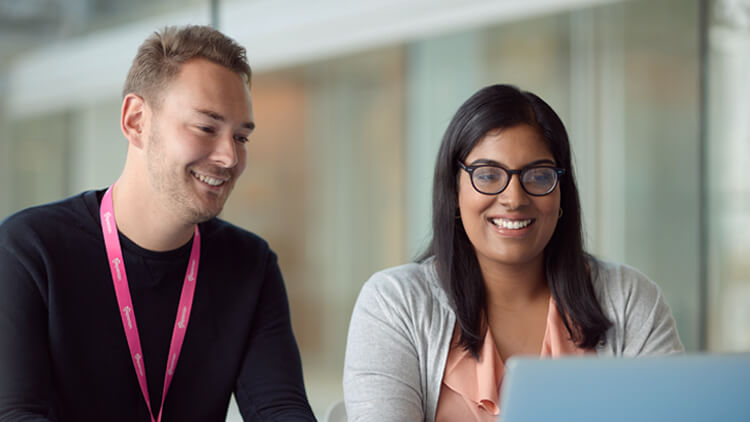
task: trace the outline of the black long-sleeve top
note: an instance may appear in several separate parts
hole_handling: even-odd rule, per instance
[[[99,203],[105,191],[90,191],[62,201],[22,211],[7,218],[0,226],[0,421],[32,420],[73,421],[149,421],[148,411],[135,374],[116,299],[99,220]],[[261,238],[216,218],[199,225],[201,233],[201,257],[193,306],[182,350],[164,406],[163,421],[225,421],[230,395],[235,392],[240,411],[246,421],[315,421],[306,397],[299,353],[291,327],[287,297],[275,255]],[[141,341],[152,408],[158,413],[171,336],[192,241],[176,250],[161,253],[146,250],[119,234]]]

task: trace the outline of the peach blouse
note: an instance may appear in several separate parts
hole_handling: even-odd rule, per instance
[[[461,421],[482,421],[495,422],[499,412],[499,397],[504,368],[504,364],[497,351],[491,331],[488,328],[482,347],[479,352],[479,360],[474,359],[470,353],[462,347],[452,344],[448,354],[436,414],[436,422]],[[595,349],[587,350],[578,348],[569,337],[567,330],[557,309],[554,300],[550,297],[547,316],[547,324],[540,355],[542,357],[557,357],[565,355],[582,355],[588,352],[595,352]],[[454,342],[458,336],[454,336]]]

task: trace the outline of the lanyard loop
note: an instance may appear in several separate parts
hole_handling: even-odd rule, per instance
[[[197,225],[195,226],[194,237],[188,266],[183,283],[179,305],[170,344],[163,390],[162,398],[157,419],[154,418],[150,400],[145,372],[145,365],[126,273],[123,256],[115,221],[112,196],[113,184],[105,193],[100,208],[100,220],[113,282],[125,333],[135,372],[152,422],[160,421],[167,392],[171,383],[180,354],[190,316],[194,295],[200,259],[200,233]]]

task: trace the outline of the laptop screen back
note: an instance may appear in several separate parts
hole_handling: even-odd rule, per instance
[[[731,355],[702,355],[667,357],[625,358],[601,358],[593,357],[544,360],[529,358],[512,358],[508,360],[502,387],[500,419],[504,422],[518,422],[567,420],[580,422],[595,421],[661,421],[701,421],[750,422],[750,354]]]

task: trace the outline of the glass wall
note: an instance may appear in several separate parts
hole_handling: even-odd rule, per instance
[[[750,112],[750,4],[747,0],[732,1],[718,0],[710,2],[708,32],[707,36],[708,44],[707,141],[706,145],[707,189],[706,203],[708,254],[709,305],[708,320],[708,345],[711,350],[732,351],[750,351],[750,263],[747,259],[750,255],[750,181],[743,171],[750,168],[750,122],[747,117]]]
[[[403,53],[397,46],[256,76],[253,82],[253,96],[257,126],[248,148],[248,166],[224,212],[222,217],[255,231],[266,239],[277,253],[289,293],[293,325],[301,349],[308,393],[318,413],[323,412],[327,404],[341,398],[341,374],[349,315],[362,283],[376,270],[404,262],[403,119]]]
[[[208,24],[210,20],[210,3],[206,0],[135,0],[130,2],[70,0],[61,1],[40,0],[30,1],[0,2],[0,138],[0,216],[34,205],[58,199],[85,189],[105,186],[118,176],[123,163],[126,144],[119,131],[120,92],[127,70],[137,47],[149,33],[168,23],[187,23]],[[102,85],[107,63],[119,63],[117,82]],[[141,32],[123,36],[124,27],[141,24],[144,28]],[[98,40],[103,41],[98,49],[90,47]]]
[[[682,338],[688,350],[696,350],[701,346],[700,311],[701,260],[699,243],[701,182],[700,175],[700,107],[699,24],[698,1],[662,0],[627,2],[532,18],[410,45],[409,93],[418,97],[410,102],[407,127],[418,126],[407,134],[407,153],[407,166],[421,169],[419,176],[410,172],[408,201],[413,206],[407,223],[413,252],[419,249],[428,231],[430,179],[432,165],[439,139],[453,111],[475,90],[490,83],[511,83],[540,94],[557,110],[568,129],[573,148],[587,234],[587,248],[598,257],[634,265],[660,285],[676,317]],[[436,105],[436,98],[447,100]]]
[[[248,167],[221,216],[266,238],[277,253],[289,294],[293,324],[302,354],[308,395],[319,418],[330,403],[340,399],[344,350],[350,312],[362,285],[374,271],[413,260],[429,239],[433,163],[442,134],[457,107],[476,90],[490,83],[511,83],[540,94],[557,110],[570,132],[583,207],[588,249],[599,257],[633,265],[659,284],[671,306],[687,350],[750,350],[750,282],[746,263],[750,242],[741,235],[750,227],[750,185],[740,172],[750,164],[748,113],[750,37],[747,1],[634,0],[527,13],[495,22],[483,20],[408,37],[391,37],[312,58],[256,67],[252,91],[258,127],[248,146]],[[165,24],[210,22],[208,1],[190,3],[194,9],[177,11],[177,2],[164,1],[121,7],[97,1],[78,30],[62,35],[53,31],[30,42],[24,55],[3,45],[0,80],[0,105],[0,215],[109,184],[119,175],[127,145],[119,131],[119,88],[136,47],[150,32]],[[128,40],[95,59],[122,62],[122,78],[100,89],[84,89],[97,80],[88,62],[76,81],[83,88],[65,96],[34,102],[33,83],[21,98],[10,86],[29,60],[61,60],[55,49],[86,50],[86,42],[111,38]],[[240,31],[228,33],[247,46],[251,64],[257,43]],[[220,3],[222,17],[250,2]],[[701,33],[702,9],[712,11],[708,34]],[[703,65],[708,71],[707,103],[702,102]],[[702,62],[701,36],[708,38],[708,62]],[[38,90],[54,91],[54,82],[39,79]]]

